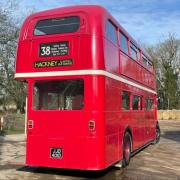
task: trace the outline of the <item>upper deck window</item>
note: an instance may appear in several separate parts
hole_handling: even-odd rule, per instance
[[[56,34],[69,33],[75,32],[79,29],[80,23],[80,18],[77,16],[70,16],[72,17],[55,18],[51,19],[47,19],[38,21],[35,27],[34,34],[35,36],[46,35]]]
[[[148,68],[151,72],[153,70],[153,66],[151,62],[149,60],[148,63]]]
[[[117,45],[117,35],[116,30],[117,28],[109,21],[107,21],[106,28],[106,37],[110,40],[115,44]]]
[[[126,36],[124,34],[120,33],[119,32],[120,36],[120,49],[127,54],[128,54],[128,40]]]
[[[140,59],[140,53],[138,48],[132,43],[130,43],[130,49],[131,57],[134,59],[139,61]]]
[[[148,60],[146,56],[143,54],[142,55],[143,64],[146,68],[147,66]]]

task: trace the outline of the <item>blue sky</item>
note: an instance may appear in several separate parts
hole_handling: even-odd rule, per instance
[[[86,0],[82,1],[74,0],[21,0],[19,4],[19,9],[15,10],[19,17],[27,13],[30,9],[34,9],[34,11],[40,11],[53,8],[71,5],[86,4],[97,4],[105,7],[132,36],[139,42],[149,44],[154,44],[166,38],[170,32],[175,34],[180,39],[180,0]],[[7,0],[1,0],[5,2]]]

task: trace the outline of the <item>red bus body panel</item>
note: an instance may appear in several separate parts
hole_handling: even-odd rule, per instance
[[[155,83],[155,74],[142,66],[141,62],[135,62],[128,56],[121,52],[118,46],[116,46],[105,37],[105,22],[109,19],[128,37],[132,39],[129,35],[104,8],[97,6],[77,6],[54,9],[34,14],[27,18],[21,29],[17,51],[16,72],[15,79],[28,81],[28,106],[27,121],[33,120],[33,129],[27,128],[27,139],[26,164],[30,166],[39,166],[61,168],[91,170],[97,170],[104,169],[123,159],[123,137],[127,127],[131,132],[133,140],[132,148],[135,150],[141,147],[145,144],[155,139],[156,113],[156,107],[148,112],[144,110],[144,104],[142,110],[122,110],[121,105],[122,101],[121,96],[121,92],[125,90],[144,97],[152,97],[156,102]],[[63,80],[65,79],[82,79],[84,82],[84,106],[82,110],[68,110],[64,111],[54,110],[33,110],[33,87],[36,81],[57,80]],[[71,33],[41,36],[33,36],[33,32],[36,24],[39,20],[44,19],[60,17],[66,16],[80,16],[80,27],[77,32]],[[40,43],[58,42],[59,41],[69,41],[69,54],[64,56],[46,57],[39,57],[38,52]],[[32,65],[37,61],[45,61],[67,59],[72,58],[74,63],[70,66],[36,68]],[[58,159],[51,158],[49,150],[54,147],[59,147],[63,149],[62,157]],[[95,121],[95,131],[89,130],[88,122],[91,120]],[[64,73],[64,75],[53,75],[57,72]],[[45,76],[38,74],[46,72]],[[123,81],[117,79],[120,77]],[[130,84],[136,84],[136,87]],[[143,90],[148,88],[149,91]],[[126,81],[131,83],[127,84]]]

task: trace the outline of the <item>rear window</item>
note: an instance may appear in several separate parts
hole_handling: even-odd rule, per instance
[[[33,99],[33,109],[38,110],[79,110],[83,108],[84,104],[84,81],[82,80],[55,80],[51,81],[40,81],[36,82],[34,86]]]
[[[79,29],[80,23],[80,18],[77,16],[74,16],[70,17],[57,18],[42,20],[38,21],[35,27],[34,34],[35,36],[46,35],[56,34],[69,33],[75,32]]]

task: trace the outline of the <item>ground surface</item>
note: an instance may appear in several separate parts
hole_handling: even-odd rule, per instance
[[[52,180],[58,179],[65,180],[93,179],[108,180],[120,179],[133,180],[145,179],[154,180],[167,180],[175,180],[173,179],[180,180],[180,121],[164,121],[160,121],[162,133],[162,137],[160,143],[156,145],[151,145],[142,151],[132,158],[130,164],[127,168],[123,169],[112,167],[104,171],[93,173],[94,172],[81,171],[63,170],[47,168],[42,168],[26,167],[22,165],[24,161],[25,157],[25,139],[23,135],[9,135],[4,138],[0,136],[0,180],[22,179],[23,180],[31,179],[32,180],[36,179],[43,180],[47,179]]]

